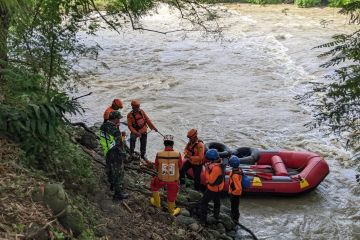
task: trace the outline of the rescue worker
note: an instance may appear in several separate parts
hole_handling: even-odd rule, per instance
[[[116,111],[123,108],[123,104],[121,100],[119,99],[114,99],[111,106],[108,106],[108,107],[105,111],[103,115],[104,121],[105,122],[109,120],[109,116],[111,112]]]
[[[243,173],[241,169],[242,168],[239,168],[240,161],[238,157],[233,155],[232,155],[229,160],[229,164],[232,168],[232,170],[229,176],[230,176],[229,183],[229,189],[228,191],[230,195],[231,199],[231,216],[232,220],[236,223],[238,223],[240,214],[239,209],[240,197],[242,193],[242,181]]]
[[[224,187],[225,173],[225,166],[222,162],[222,160],[219,156],[217,149],[211,149],[206,152],[206,157],[210,162],[205,165],[205,176],[206,180],[207,188],[200,202],[200,221],[202,224],[206,224],[207,218],[207,213],[208,203],[212,200],[214,203],[214,208],[213,210],[214,218],[217,219],[219,218],[220,210],[220,194]]]
[[[159,209],[161,207],[160,194],[159,192],[160,188],[167,187],[167,192],[168,210],[171,215],[175,216],[180,213],[180,208],[175,208],[175,202],[179,188],[178,182],[179,176],[179,170],[181,167],[182,162],[182,158],[181,153],[173,149],[174,141],[172,135],[164,135],[164,143],[165,149],[157,153],[155,161],[155,166],[157,171],[157,175],[152,180],[150,186],[154,196],[150,200],[151,204]]]
[[[126,159],[125,144],[122,140],[120,130],[115,126],[119,123],[121,115],[119,111],[114,111],[109,114],[109,120],[102,124],[100,128],[100,142],[103,148],[106,161],[106,166],[105,170],[110,184],[110,189],[114,191],[113,200],[120,200],[128,198],[128,194],[123,191],[124,165]]]
[[[201,185],[200,177],[204,160],[204,156],[205,148],[203,141],[198,138],[197,131],[196,129],[192,129],[188,131],[187,136],[189,139],[189,141],[186,146],[184,152],[185,163],[184,163],[180,173],[180,183],[183,187],[185,184],[185,180],[186,172],[191,168],[192,168],[194,175],[194,186],[195,190],[200,191]]]
[[[140,154],[142,159],[147,160],[146,156],[147,134],[147,130],[148,126],[153,130],[157,132],[158,132],[157,128],[155,127],[145,112],[141,109],[140,108],[140,102],[137,100],[132,100],[131,104],[132,108],[132,111],[127,115],[128,127],[131,133],[130,136],[130,154],[133,155],[136,143],[136,139],[140,137]]]

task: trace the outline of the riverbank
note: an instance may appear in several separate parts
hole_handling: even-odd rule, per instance
[[[201,197],[201,193],[188,189],[179,194],[177,204],[182,210],[178,217],[171,216],[166,210],[166,193],[162,192],[162,209],[157,209],[151,206],[149,199],[152,193],[149,189],[149,184],[153,175],[156,174],[153,170],[141,165],[139,159],[133,161],[125,165],[125,177],[126,189],[129,194],[129,199],[119,202],[113,202],[112,197],[103,168],[105,163],[101,154],[101,148],[97,143],[95,135],[78,128],[72,130],[74,134],[73,139],[81,144],[81,150],[89,156],[96,180],[92,189],[84,189],[83,186],[74,184],[65,186],[49,178],[42,172],[24,168],[20,162],[24,155],[15,143],[3,138],[1,140],[0,184],[1,188],[0,195],[1,200],[0,208],[2,215],[0,230],[0,236],[9,239],[46,239],[50,238],[59,239],[71,238],[82,239],[182,239],[234,239],[237,234],[235,225],[229,216],[230,209],[224,206],[222,208],[219,222],[210,217],[209,226],[204,227],[199,224],[197,218],[189,213],[192,208]],[[99,130],[93,126],[92,130]]]

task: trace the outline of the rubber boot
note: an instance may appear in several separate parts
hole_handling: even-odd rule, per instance
[[[159,208],[161,207],[160,194],[158,191],[157,192],[153,192],[153,197],[150,198],[150,201],[151,203],[154,207]]]
[[[180,211],[180,208],[175,207],[175,202],[168,202],[168,210],[171,215],[176,216],[180,213],[181,209]]]

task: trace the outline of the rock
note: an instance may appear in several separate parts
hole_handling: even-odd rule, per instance
[[[226,229],[226,230],[230,231],[231,229],[232,231],[235,226],[234,222],[232,220],[228,215],[221,213],[220,215],[220,219],[223,223]]]
[[[207,219],[208,224],[213,225],[217,224],[218,220],[213,217],[214,216],[209,216]]]
[[[44,202],[48,205],[55,215],[59,214],[60,212],[64,210],[68,203],[68,199],[62,185],[58,184],[46,184],[44,190]]]
[[[194,190],[189,189],[188,192],[188,197],[190,202],[195,202],[199,201],[202,197],[203,196],[202,193],[199,192]]]
[[[233,230],[226,233],[229,237],[235,238],[237,235],[236,231]]]
[[[197,223],[193,223],[189,225],[189,228],[194,231],[198,231],[200,229],[200,225]]]
[[[152,239],[157,240],[162,240],[163,238],[159,235],[157,233],[153,232],[151,236]]]
[[[220,211],[226,213],[226,214],[230,214],[231,213],[231,209],[229,207],[222,205],[221,204]]]
[[[97,148],[99,143],[95,135],[86,131],[81,135],[79,142],[79,143],[86,147],[90,149],[94,149]]]
[[[84,217],[83,216],[80,211],[70,206],[69,205],[66,209],[65,214],[63,214],[60,218],[59,216],[59,221],[66,229],[71,230],[74,234],[75,236],[79,236],[85,229]]]
[[[177,201],[183,202],[187,202],[187,197],[186,196],[182,194],[178,194],[177,199]]]
[[[222,234],[220,239],[227,240],[233,240],[233,238],[228,236],[224,233]]]
[[[180,214],[181,215],[188,217],[190,217],[190,213],[186,208],[182,208]]]
[[[214,239],[220,239],[221,238],[221,234],[217,231],[212,229],[207,229],[207,232],[211,234]]]
[[[184,215],[180,215],[176,217],[175,221],[180,224],[187,225],[187,226],[191,224],[196,222],[196,220],[190,217],[182,216]]]
[[[226,233],[226,230],[223,224],[222,223],[218,223],[216,226],[216,230],[220,233],[223,234],[221,233]]]

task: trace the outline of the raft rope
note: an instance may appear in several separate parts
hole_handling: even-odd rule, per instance
[[[239,223],[234,223],[243,229],[247,232],[252,236],[254,240],[258,240],[258,238],[256,236],[251,230],[240,223],[238,222]]]

